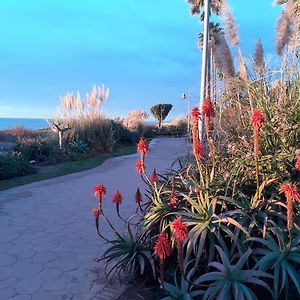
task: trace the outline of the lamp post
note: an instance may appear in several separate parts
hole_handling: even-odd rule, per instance
[[[200,96],[200,100],[199,107],[201,111],[204,100],[205,96],[206,96],[208,87],[206,86],[207,82],[208,72],[208,67],[207,69],[209,58],[208,48],[209,32],[209,20],[210,16],[211,0],[204,0],[204,26],[203,41],[202,62],[202,72],[201,79]],[[203,121],[199,121],[199,137],[203,140],[205,137],[203,127],[204,129],[204,119],[201,120]]]
[[[187,110],[188,115],[187,130],[187,138],[189,141],[190,133],[190,119],[191,103],[191,93],[192,92],[188,91],[188,95],[185,94],[187,93],[183,93],[181,98],[183,99],[181,100],[187,100],[187,106],[188,104],[187,108],[188,112]]]

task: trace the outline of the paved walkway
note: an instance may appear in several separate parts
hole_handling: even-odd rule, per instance
[[[128,216],[135,211],[136,207],[134,196],[138,185],[143,192],[144,187],[142,182],[135,170],[135,163],[138,158],[138,153],[124,157],[119,157],[108,160],[99,167],[86,171],[14,188],[0,193],[0,300],[13,300],[100,299],[116,299],[122,291],[123,287],[118,281],[110,282],[104,276],[104,263],[96,263],[96,258],[102,251],[104,244],[97,236],[91,211],[93,207],[97,207],[97,202],[93,195],[93,188],[96,183],[103,183],[107,189],[107,194],[104,199],[104,209],[113,221],[118,222],[114,206],[111,199],[117,189],[123,194],[122,213]],[[163,138],[154,141],[150,148],[150,152],[146,159],[146,168],[151,174],[154,167],[159,171],[168,169],[176,158],[186,152],[188,146],[184,139]],[[102,227],[102,231],[107,231],[107,227]],[[112,233],[104,232],[108,237]]]

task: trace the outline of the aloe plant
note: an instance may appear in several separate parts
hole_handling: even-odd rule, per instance
[[[294,284],[300,297],[300,277],[299,273],[300,261],[300,235],[289,241],[287,232],[278,227],[273,221],[269,221],[273,225],[272,232],[274,234],[268,234],[266,239],[256,238],[251,238],[251,241],[258,243],[261,246],[253,251],[260,256],[259,260],[256,264],[256,269],[272,273],[274,277],[273,284],[274,296],[276,300],[284,290],[288,293],[289,285],[290,283]]]
[[[234,299],[238,300],[245,299],[251,300],[252,299],[257,299],[255,294],[249,286],[254,285],[260,286],[266,289],[272,294],[270,287],[259,277],[272,278],[272,276],[265,272],[252,269],[244,269],[246,263],[247,263],[252,250],[248,249],[238,261],[233,265],[221,247],[216,246],[218,252],[221,260],[221,262],[216,261],[209,263],[209,267],[216,269],[217,271],[209,272],[201,276],[196,281],[195,279],[194,284],[199,285],[208,282],[207,288],[203,296],[203,300],[208,299],[214,299],[225,300]]]
[[[127,230],[123,236],[117,236],[116,239],[110,240],[107,243],[109,246],[98,260],[99,261],[104,260],[106,263],[106,273],[108,277],[112,273],[116,273],[121,274],[123,271],[128,279],[133,280],[138,274],[143,275],[145,271],[146,267],[151,268],[154,279],[156,273],[155,269],[154,262],[150,249],[149,240],[147,237],[148,233],[144,231],[142,232],[137,229],[134,233],[131,228],[131,223],[129,218],[127,225]]]

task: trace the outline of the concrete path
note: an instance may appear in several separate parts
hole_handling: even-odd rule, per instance
[[[115,212],[115,207],[112,203],[112,197],[115,191],[119,190],[123,196],[122,214],[128,216],[135,212],[136,207],[134,196],[138,185],[143,192],[144,186],[135,169],[135,163],[138,158],[138,154],[115,158],[108,160],[99,167],[86,171],[14,188],[0,193],[0,300],[27,300],[86,299],[116,299],[125,287],[117,281],[111,282],[104,275],[104,263],[96,263],[97,256],[102,253],[104,242],[98,238],[95,228],[94,219],[91,215],[92,208],[97,207],[97,202],[93,196],[93,186],[98,183],[104,184],[107,189],[107,194],[103,200],[105,213],[116,223],[120,223]],[[150,152],[146,158],[146,168],[151,174],[154,167],[160,172],[169,168],[176,158],[184,154],[190,148],[183,138],[164,138],[154,141],[150,148]],[[111,232],[101,222],[102,230],[106,236],[112,236]]]

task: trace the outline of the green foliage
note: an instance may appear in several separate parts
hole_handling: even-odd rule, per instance
[[[296,287],[299,295],[300,295],[300,276],[299,271],[295,267],[300,265],[300,237],[299,235],[295,238],[289,241],[288,237],[286,232],[280,228],[271,220],[270,222],[273,223],[273,227],[265,239],[253,237],[251,240],[259,245],[263,246],[254,250],[260,257],[259,261],[256,264],[256,268],[259,270],[271,272],[274,276],[273,287],[275,300],[277,299],[284,289],[287,292],[291,283]]]
[[[15,145],[14,150],[21,153],[24,159],[31,161],[33,160],[37,162],[48,162],[53,163],[57,162],[61,160],[61,156],[57,147],[54,141],[48,138],[43,138],[40,136],[33,137],[28,137],[18,138],[16,142],[16,147]]]
[[[112,121],[112,131],[114,144],[131,145],[135,144],[136,143],[138,138],[137,134],[133,131],[131,131],[122,124],[121,123],[116,121]]]
[[[71,143],[71,144],[76,152],[84,154],[88,151],[89,148],[87,143],[85,143],[81,140],[76,140]]]
[[[230,263],[227,253],[226,255],[222,248],[216,245],[221,261],[222,262],[212,262],[207,265],[217,270],[209,272],[199,277],[194,283],[198,285],[205,282],[209,282],[209,283],[202,299],[237,299],[235,300],[244,299],[258,299],[249,286],[254,284],[266,288],[272,295],[272,292],[267,284],[258,277],[267,277],[272,278],[272,276],[265,272],[251,269],[244,269],[245,265],[248,261],[250,255],[252,251],[249,249],[243,254],[235,264]]]
[[[158,127],[160,128],[162,127],[162,123],[165,119],[171,110],[173,106],[172,104],[158,104],[151,107],[151,112],[153,116],[157,119],[158,123]]]
[[[0,180],[3,180],[26,175],[34,174],[35,170],[32,168],[28,162],[18,155],[17,156],[13,153],[10,155],[4,156],[0,156]]]
[[[135,279],[138,275],[143,275],[146,269],[151,268],[155,278],[155,270],[154,261],[150,250],[150,246],[149,241],[147,238],[147,233],[140,231],[137,226],[133,229],[130,227],[135,227],[130,224],[131,220],[130,218],[127,223],[127,230],[123,236],[117,234],[116,239],[108,241],[108,247],[103,254],[99,260],[99,261],[104,260],[106,263],[106,271],[108,276],[112,273],[117,273],[119,274],[124,273],[127,279],[131,280]]]

